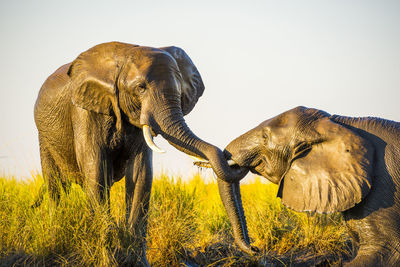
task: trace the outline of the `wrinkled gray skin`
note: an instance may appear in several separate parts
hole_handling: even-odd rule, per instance
[[[215,172],[226,180],[239,178],[244,175],[229,168],[221,150],[199,139],[186,125],[183,116],[190,112],[203,92],[204,86],[199,73],[187,54],[181,49],[176,47],[154,48],[114,42],[98,45],[82,53],[74,61],[59,68],[44,83],[39,93],[34,112],[35,121],[38,129],[42,170],[52,199],[58,200],[60,193],[60,185],[67,190],[71,181],[82,185],[91,198],[109,204],[109,187],[125,176],[127,221],[131,228],[145,238],[147,214],[152,183],[152,152],[145,143],[142,131],[143,125],[149,125],[154,135],[161,134],[166,140],[180,151],[210,160]],[[145,244],[143,243],[142,259],[146,266]]]
[[[377,118],[354,118],[331,115],[315,109],[297,107],[264,122],[231,142],[224,151],[227,158],[234,160],[237,164],[265,177],[272,182],[280,185],[278,196],[282,198],[283,204],[297,211],[343,212],[344,218],[358,250],[356,257],[348,264],[352,266],[400,266],[400,123]],[[218,178],[220,194],[232,225],[236,243],[246,252],[253,253],[254,249],[250,247],[245,218],[240,197],[239,182],[230,183]]]

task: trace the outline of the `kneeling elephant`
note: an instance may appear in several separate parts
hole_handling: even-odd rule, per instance
[[[319,110],[302,107],[297,107],[266,121],[232,141],[226,148],[224,153],[230,164],[239,168],[246,168],[252,172],[265,177],[272,182],[279,185],[278,196],[287,207],[297,211],[313,211],[321,213],[342,212],[350,233],[358,250],[357,256],[348,264],[354,266],[400,266],[400,123],[377,118],[354,118],[332,115]],[[252,253],[256,250],[250,245],[240,194],[239,181],[219,178],[218,184],[221,197],[233,229],[235,240],[239,247],[246,252]]]

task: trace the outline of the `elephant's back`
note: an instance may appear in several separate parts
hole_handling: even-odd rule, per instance
[[[71,64],[71,62],[60,67],[52,74],[47,78],[42,87],[47,89],[63,87],[64,85],[70,81],[70,79],[68,73],[69,68]]]
[[[68,75],[68,71],[71,63],[69,63],[64,65],[59,68],[52,74],[48,77],[42,86],[39,92],[35,105],[34,111],[35,121],[39,129],[41,123],[47,120],[51,120],[51,117],[55,117],[59,111],[66,111],[62,106],[68,104],[68,100],[69,94],[68,90],[69,88],[70,78]]]
[[[60,98],[61,94],[65,93],[66,88],[70,81],[70,76],[69,78],[68,71],[71,63],[69,63],[64,65],[59,68],[52,74],[48,77],[42,86],[39,92],[37,100],[36,105],[44,103],[52,102],[58,98]]]

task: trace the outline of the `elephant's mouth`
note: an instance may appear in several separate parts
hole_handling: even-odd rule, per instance
[[[259,166],[251,167],[249,168],[251,172],[257,175],[259,175],[263,177],[268,177],[268,176],[267,172],[266,174],[264,168],[262,166],[258,165]]]
[[[233,178],[229,181],[231,182],[238,182],[245,177],[249,170],[249,168],[247,167],[242,166],[239,164],[225,153],[224,152],[225,159],[227,163],[231,170],[232,169],[234,173],[241,173],[241,175],[240,176],[236,178],[230,177],[230,179]],[[212,166],[208,160],[206,160],[199,158],[194,158],[196,161],[193,162],[194,165],[199,167],[202,168],[212,168]],[[221,179],[220,177],[217,178]]]
[[[193,162],[193,164],[199,167],[206,168],[212,168],[212,167],[209,161],[204,160],[199,158],[195,158],[194,156],[194,159],[197,160]],[[227,161],[229,166],[233,169],[239,169],[241,168],[237,163],[230,159],[228,160]]]
[[[209,161],[200,158],[192,157],[195,161],[192,163],[195,165],[202,168],[212,168],[212,167]],[[233,169],[239,169],[243,168],[236,162],[232,159],[230,157],[227,161],[228,165]]]

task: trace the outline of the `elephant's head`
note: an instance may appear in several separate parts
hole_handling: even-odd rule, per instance
[[[247,167],[253,172],[267,178],[272,182],[280,185],[279,195],[284,204],[295,210],[300,211],[335,212],[347,210],[361,201],[367,194],[371,188],[372,166],[374,149],[371,143],[354,130],[347,128],[331,119],[331,115],[319,110],[302,107],[297,107],[268,120],[234,140],[226,147],[225,152],[238,166]]]
[[[330,115],[319,110],[302,107],[297,107],[266,121],[232,141],[226,148],[224,152],[231,164],[247,168],[253,172],[265,177],[272,182],[280,185],[278,195],[282,200],[283,204],[297,211],[336,212],[346,210],[354,206],[362,200],[370,191],[372,180],[372,167],[374,152],[374,148],[371,143],[355,130],[350,129],[334,121]],[[232,225],[236,242],[245,252],[251,252],[244,214],[240,198],[240,191],[238,183],[229,183],[218,178],[220,194]]]
[[[171,144],[187,154],[207,159],[210,161],[216,173],[226,179],[240,179],[245,173],[231,169],[226,162],[222,153],[218,148],[203,141],[193,134],[184,121],[183,116],[190,112],[204,91],[204,86],[199,72],[189,57],[182,49],[175,47],[154,48],[115,42],[98,45],[80,54],[78,58],[71,63],[68,73],[71,79],[72,97],[73,104],[84,109],[116,117],[116,129],[120,131],[126,121],[143,130],[145,139],[152,149],[158,152],[162,151],[152,141],[152,135],[160,134]]]

